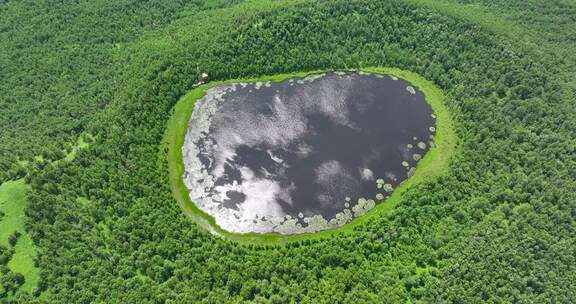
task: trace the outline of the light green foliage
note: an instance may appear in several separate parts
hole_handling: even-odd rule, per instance
[[[16,231],[21,234],[14,247],[14,254],[7,264],[8,269],[13,272],[23,274],[25,281],[20,290],[26,292],[32,292],[39,282],[40,277],[39,270],[34,265],[34,259],[36,255],[36,250],[25,228],[25,223],[26,219],[24,211],[27,205],[25,194],[28,188],[23,180],[4,182],[0,187],[0,210],[6,215],[0,219],[0,245],[7,247],[12,247],[8,240],[10,236]]]
[[[77,144],[72,146],[70,150],[66,155],[65,160],[69,161],[73,160],[80,149],[83,149],[89,146],[90,142],[94,141],[95,139],[92,135],[88,134],[83,135],[85,136],[80,136],[78,139]]]
[[[18,294],[19,303],[235,303],[576,303],[575,219],[576,183],[574,177],[576,62],[573,1],[510,0],[506,1],[463,0],[203,1],[94,1],[77,2],[4,1],[0,6],[0,183],[25,177],[29,184],[27,230],[41,253],[37,256],[42,273],[41,296]],[[341,228],[295,238],[281,238],[275,235],[212,235],[185,199],[188,193],[176,186],[178,167],[179,130],[203,89],[187,93],[202,71],[209,72],[212,84],[231,79],[275,80],[293,72],[305,77],[312,71],[359,69],[407,81],[432,104],[436,121],[435,145],[426,138],[417,139],[431,146],[409,179],[397,186],[386,201],[354,220],[351,208],[337,217],[339,222],[352,222]],[[53,162],[62,159],[86,132],[98,138],[68,162]],[[11,274],[8,281],[18,285],[19,278]]]

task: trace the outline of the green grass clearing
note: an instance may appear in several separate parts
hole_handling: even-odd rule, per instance
[[[23,178],[19,180],[6,182],[0,185],[0,210],[5,214],[0,220],[0,244],[7,247],[11,247],[8,240],[10,236],[16,231],[22,233],[14,247],[15,253],[7,264],[7,267],[13,272],[21,273],[25,278],[25,282],[18,291],[31,292],[38,286],[40,278],[40,272],[38,268],[34,266],[34,259],[36,255],[36,249],[25,228],[26,215],[25,214],[25,209],[27,205],[26,192],[29,186],[25,182]],[[89,142],[84,139],[87,138],[94,140],[93,136],[88,134],[79,137],[78,140],[67,153],[64,159],[56,161],[55,163],[72,161],[80,150],[89,146]],[[77,198],[81,203],[87,204],[88,200],[84,198]],[[19,163],[25,167],[30,163],[24,160]],[[43,156],[39,155],[34,158],[39,161],[43,160]]]
[[[39,269],[34,266],[34,259],[37,253],[33,244],[25,229],[25,222],[26,220],[25,209],[27,205],[26,197],[26,193],[28,186],[23,179],[3,183],[0,187],[0,210],[6,215],[0,219],[0,244],[7,247],[11,247],[7,238],[16,231],[20,231],[21,235],[15,246],[15,253],[7,265],[10,270],[14,272],[21,273],[25,278],[25,282],[20,289],[20,291],[31,292],[36,288],[40,279]]]
[[[85,133],[84,135],[79,137],[77,143],[72,147],[71,151],[69,151],[64,159],[66,161],[72,161],[75,157],[77,153],[80,149],[83,149],[89,146],[90,144],[89,142],[85,141],[85,136],[91,139],[92,140],[94,140],[94,138],[91,134]]]

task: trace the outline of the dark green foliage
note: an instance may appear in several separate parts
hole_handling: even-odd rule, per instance
[[[20,239],[21,233],[19,231],[15,231],[9,236],[8,241],[11,246],[15,246],[18,241],[19,237]]]
[[[8,296],[13,295],[16,293],[20,286],[24,284],[24,278],[22,274],[10,271],[7,267],[0,265],[0,298],[4,298]]]
[[[5,155],[0,151],[0,183],[10,180],[15,180],[23,177],[26,175],[26,171],[24,167],[18,162],[14,155],[7,154]]]
[[[38,248],[42,280],[37,293],[56,303],[114,302],[119,303],[226,303],[230,302],[285,303],[445,302],[460,303],[499,302],[570,303],[576,301],[576,221],[576,128],[574,78],[574,41],[569,35],[573,20],[552,4],[504,2],[487,6],[495,12],[512,14],[511,20],[523,20],[524,16],[559,16],[567,25],[567,30],[529,23],[530,29],[542,32],[541,46],[512,42],[472,23],[401,1],[341,0],[267,5],[264,0],[238,4],[234,1],[202,2],[98,2],[47,4],[42,9],[23,2],[9,2],[0,9],[0,133],[2,169],[19,160],[29,160],[27,180],[33,188],[29,195],[29,232]],[[171,197],[161,140],[172,107],[197,78],[198,71],[208,71],[214,80],[324,68],[346,68],[381,65],[415,71],[444,89],[447,104],[454,114],[461,145],[448,173],[435,181],[408,189],[390,216],[372,219],[349,234],[338,234],[333,238],[274,246],[244,245],[214,237],[187,219]],[[61,152],[84,131],[97,138],[70,162],[49,163],[64,157]],[[4,296],[18,289],[18,279],[3,267]],[[46,160],[32,160],[41,154]]]
[[[0,265],[6,265],[13,255],[14,253],[14,249],[12,248],[8,248],[4,246],[0,245]]]

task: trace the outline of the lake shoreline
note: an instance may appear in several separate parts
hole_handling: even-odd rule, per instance
[[[376,67],[369,67],[356,70],[344,70],[348,72],[362,72],[394,76],[405,80],[415,86],[424,94],[426,102],[431,106],[436,119],[435,146],[420,160],[412,177],[407,179],[400,184],[386,201],[378,205],[363,216],[356,218],[351,222],[340,227],[313,233],[308,233],[285,235],[274,233],[251,233],[241,234],[228,232],[217,225],[214,218],[198,208],[188,197],[188,191],[183,181],[182,176],[184,169],[182,161],[182,146],[188,125],[188,121],[193,110],[195,101],[204,96],[204,90],[221,85],[238,82],[272,81],[279,82],[291,78],[304,77],[308,75],[340,71],[338,70],[317,70],[313,71],[269,76],[247,79],[237,79],[213,82],[201,86],[190,91],[181,98],[173,108],[173,113],[168,121],[163,140],[163,144],[167,149],[167,155],[170,183],[170,187],[179,205],[186,215],[205,228],[213,234],[235,241],[246,243],[269,245],[280,244],[294,241],[315,239],[343,232],[350,232],[357,226],[377,215],[382,216],[390,213],[404,191],[415,185],[431,179],[446,172],[451,156],[455,153],[457,141],[450,112],[444,104],[444,97],[440,89],[432,83],[415,73],[394,68]]]

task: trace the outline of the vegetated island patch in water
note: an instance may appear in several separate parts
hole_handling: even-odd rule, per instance
[[[435,116],[419,90],[407,82],[392,76],[366,73],[349,73],[335,72],[285,80],[279,83],[268,82],[234,83],[208,89],[205,96],[197,101],[189,121],[183,145],[184,181],[191,199],[199,208],[213,217],[221,228],[234,233],[267,233],[274,232],[284,234],[308,233],[341,226],[364,214],[385,200],[397,185],[413,174],[417,163],[434,143]]]

